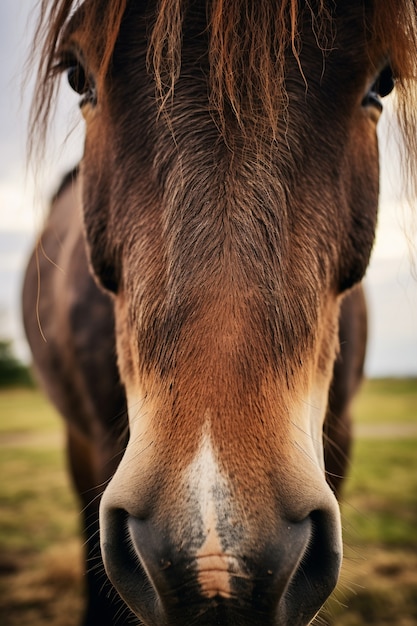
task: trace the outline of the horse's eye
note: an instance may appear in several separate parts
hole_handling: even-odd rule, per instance
[[[67,76],[69,84],[75,92],[83,96],[80,102],[80,107],[87,103],[94,105],[96,105],[97,101],[95,84],[91,76],[87,74],[82,64],[76,61],[70,65],[67,70]]]
[[[67,76],[69,84],[74,91],[81,95],[82,95],[88,92],[90,88],[89,81],[87,77],[84,69],[81,64],[78,63],[68,68],[67,72]]]
[[[387,64],[381,72],[378,78],[372,86],[371,90],[378,94],[382,98],[390,94],[393,90],[395,86],[395,82],[391,67]]]
[[[382,98],[390,94],[393,90],[395,86],[395,80],[391,68],[388,64],[381,72],[367,93],[362,102],[362,106],[373,106],[382,111],[383,106],[382,103]]]

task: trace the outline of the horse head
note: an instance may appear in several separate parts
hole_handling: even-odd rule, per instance
[[[109,578],[131,609],[147,626],[183,624],[308,624],[337,583],[342,553],[340,517],[336,499],[325,479],[322,430],[336,351],[340,298],[364,276],[373,243],[378,199],[378,153],[376,127],[382,109],[381,98],[393,89],[395,60],[375,24],[376,2],[220,2],[108,2],[85,1],[72,16],[55,15],[55,26],[62,30],[57,43],[60,70],[67,69],[71,86],[81,94],[80,104],[86,124],[85,153],[81,167],[84,223],[91,265],[98,280],[114,299],[118,362],[127,397],[130,435],[126,452],[103,497],[100,516],[102,553]]]

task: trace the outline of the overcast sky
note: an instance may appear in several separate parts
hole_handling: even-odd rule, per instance
[[[0,7],[0,337],[13,337],[21,354],[24,349],[18,308],[22,273],[29,248],[42,219],[42,208],[64,172],[76,162],[82,153],[82,124],[64,141],[78,118],[77,98],[64,83],[55,132],[56,148],[49,153],[45,175],[38,186],[35,195],[31,177],[26,174],[25,160],[27,117],[30,100],[28,90],[22,91],[23,69],[34,21],[30,13],[35,5],[34,0],[1,0]],[[403,224],[403,214],[398,186],[398,166],[396,156],[385,151],[386,135],[386,120],[383,115],[381,148],[382,168],[382,191],[379,224],[373,256],[366,280],[371,321],[367,368],[368,375],[390,375],[417,374],[417,283],[411,276],[408,250],[404,230],[409,233],[409,226]]]

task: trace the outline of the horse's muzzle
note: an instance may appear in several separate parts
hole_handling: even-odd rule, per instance
[[[333,511],[315,511],[299,522],[279,521],[267,545],[255,545],[240,555],[226,550],[223,554],[208,554],[201,558],[191,554],[186,535],[179,545],[150,519],[140,520],[119,509],[109,509],[102,514],[102,546],[104,563],[109,577],[124,600],[146,626],[215,626],[303,626],[308,625],[337,584],[341,560],[340,522]]]

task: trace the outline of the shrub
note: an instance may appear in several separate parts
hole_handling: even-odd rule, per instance
[[[0,386],[1,388],[20,385],[27,386],[34,386],[34,382],[29,368],[16,358],[13,352],[12,346],[12,342],[8,340],[0,340]]]

